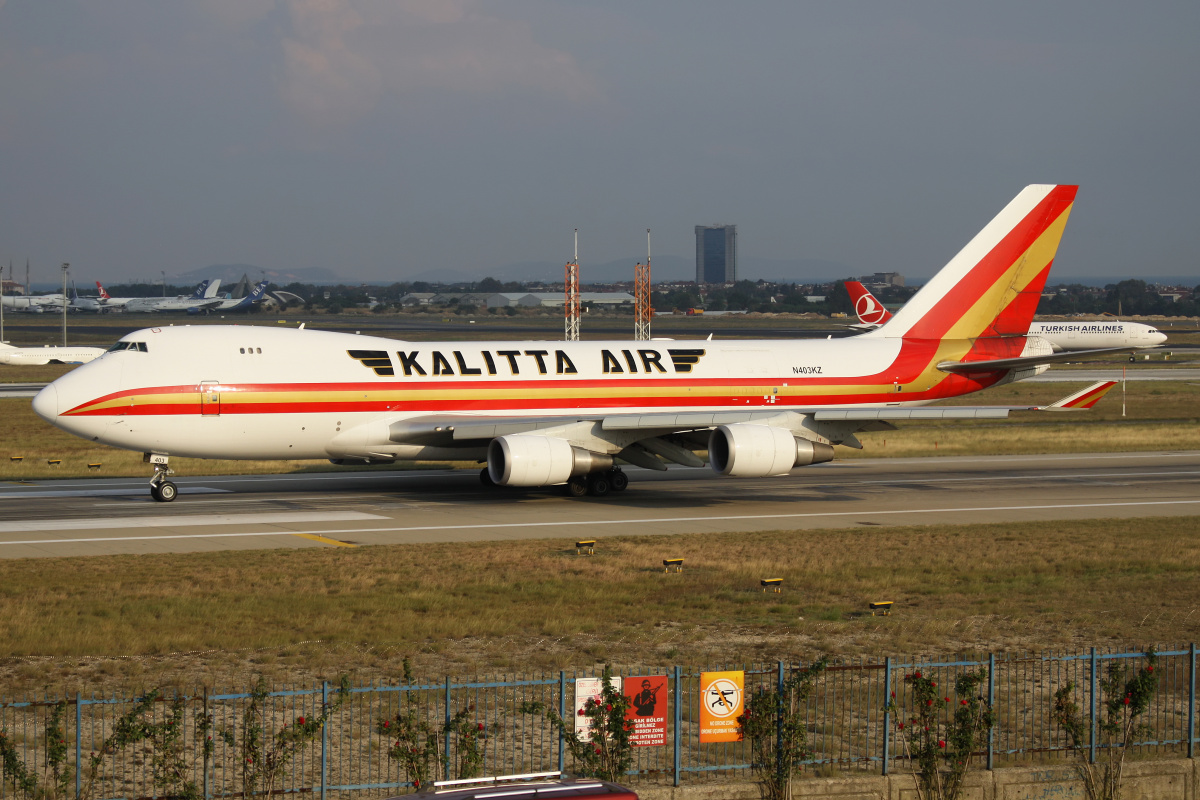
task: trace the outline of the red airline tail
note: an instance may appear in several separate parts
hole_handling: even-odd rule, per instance
[[[106,300],[110,299],[110,297],[99,281],[96,281],[98,292],[100,298]]]
[[[863,335],[928,340],[974,340],[983,337],[1014,337],[1026,334],[1047,278],[1078,189],[1075,185],[1032,185],[1025,188],[894,316],[881,328]]]
[[[858,320],[865,325],[883,325],[893,316],[873,295],[860,281],[845,280],[844,284],[853,303]]]

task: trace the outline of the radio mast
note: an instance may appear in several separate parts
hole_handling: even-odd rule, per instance
[[[635,296],[635,327],[634,336],[635,340],[643,341],[651,339],[650,324],[652,313],[650,287],[650,229],[647,229],[647,258],[644,266],[640,263],[635,266],[634,292]]]
[[[565,265],[565,341],[578,341],[580,337],[580,302],[579,279],[578,250],[578,230],[575,229],[574,259]]]

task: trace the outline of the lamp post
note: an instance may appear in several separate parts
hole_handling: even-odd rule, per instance
[[[165,299],[165,270],[160,271],[162,278],[162,295]]]
[[[67,346],[67,313],[68,309],[67,288],[67,278],[70,264],[65,262],[61,265],[62,273],[62,343],[64,347]]]
[[[0,343],[4,343],[3,318],[3,298],[4,294],[3,271],[3,265],[0,265]]]

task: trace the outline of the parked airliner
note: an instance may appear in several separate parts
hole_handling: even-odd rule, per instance
[[[1156,328],[1145,324],[1115,320],[1098,320],[1094,321],[1050,322],[1031,322],[1027,336],[1045,339],[1058,352],[1157,347],[1165,342],[1167,337]],[[848,280],[844,283],[854,305],[861,325],[855,327],[873,329],[885,323],[892,315],[861,282]]]
[[[662,470],[668,462],[699,467],[703,450],[717,474],[739,477],[771,476],[834,458],[834,444],[858,447],[857,431],[890,429],[897,420],[1005,417],[1009,407],[927,407],[931,403],[1030,376],[1063,359],[1043,340],[1025,337],[1076,195],[1076,186],[1036,185],[1025,188],[884,326],[857,337],[830,340],[413,342],[314,330],[248,326],[183,326],[147,328],[127,335],[100,358],[52,382],[33,399],[34,412],[64,430],[96,442],[143,452],[154,467],[151,495],[166,502],[177,496],[167,465],[169,455],[237,459],[330,459],[337,463],[375,463],[408,460],[478,460],[484,483],[531,487],[566,484],[569,494],[605,495],[628,484],[616,461]],[[1054,404],[1054,408],[1089,408],[1112,384],[1103,382]]]
[[[4,343],[0,343],[0,364],[16,366],[35,366],[53,363],[66,364],[81,364],[89,362],[97,358],[105,352],[105,347],[71,346],[17,347]]]

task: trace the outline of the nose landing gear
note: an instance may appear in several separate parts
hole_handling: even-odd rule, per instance
[[[151,463],[154,469],[154,474],[149,482],[151,494],[154,500],[161,502],[172,502],[178,494],[177,486],[167,478],[175,473],[168,466],[168,457],[164,455],[146,453],[143,458],[144,462]]]

